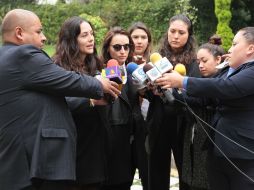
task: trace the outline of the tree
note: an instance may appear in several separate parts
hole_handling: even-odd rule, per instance
[[[0,3],[0,5],[8,5],[14,8],[15,6],[25,4],[33,4],[37,3],[38,0],[11,0],[13,1],[7,0],[1,0]]]
[[[190,3],[193,7],[197,8],[196,17],[197,15],[197,20],[195,24],[194,25],[194,33],[200,45],[201,44],[208,42],[208,38],[214,34],[215,32],[216,34],[217,19],[214,10],[214,1],[212,0],[205,1],[203,0],[191,0]]]
[[[233,34],[231,29],[229,26],[232,15],[231,14],[230,8],[231,4],[231,0],[215,0],[215,13],[218,20],[217,31],[216,33],[222,37],[223,43],[222,45],[226,51],[228,50],[231,45],[233,37]]]
[[[230,24],[231,27],[234,33],[238,31],[241,28],[251,25],[253,25],[253,15],[254,17],[253,11],[254,11],[253,7],[254,5],[253,0],[232,0],[231,9],[232,14],[232,18]]]

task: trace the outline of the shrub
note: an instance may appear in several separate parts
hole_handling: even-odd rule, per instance
[[[230,10],[231,0],[215,0],[215,13],[218,20],[217,31],[216,33],[222,37],[223,43],[222,45],[223,47],[226,51],[231,47],[233,36],[234,36],[230,27],[229,28],[230,21],[232,16]]]
[[[93,27],[94,27],[96,40],[96,44],[101,44],[107,31],[108,30],[105,22],[98,16],[92,16],[85,13],[84,13],[80,15],[80,17],[86,20],[87,20],[92,23]]]

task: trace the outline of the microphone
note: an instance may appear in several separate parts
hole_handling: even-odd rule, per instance
[[[157,79],[161,77],[162,75],[158,70],[157,68],[152,66],[152,65],[148,63],[149,64],[145,64],[143,68],[144,72],[146,73],[148,77],[151,81],[152,82],[153,82]],[[159,92],[162,92],[164,96],[169,103],[173,103],[175,99],[171,92],[171,90],[167,89],[160,89],[162,88],[158,86],[157,88]],[[164,102],[166,100],[162,98]]]
[[[146,74],[148,78],[152,83],[157,79],[161,77],[162,75],[157,68],[152,65],[153,64],[148,63],[143,66],[143,70]]]
[[[107,67],[105,69],[105,74],[106,78],[107,78],[112,81],[114,81],[119,84],[122,84],[123,83],[122,78],[121,71],[119,67],[118,61],[114,59],[110,59],[107,63]]]
[[[179,63],[175,65],[174,70],[175,71],[179,73],[180,75],[185,76],[186,74],[186,68],[184,64]],[[181,89],[177,89],[178,94],[181,94],[182,93]]]
[[[186,74],[186,68],[184,64],[179,63],[175,65],[174,70],[176,71],[183,76],[187,75]]]
[[[136,63],[132,62],[128,63],[128,64],[126,68],[127,70],[127,74],[132,76],[132,79],[135,81],[138,88],[139,89],[145,88],[146,87],[147,79],[148,79],[146,74],[143,70],[144,65],[137,65]]]
[[[153,64],[159,71],[162,75],[163,74],[167,72],[172,70],[173,68],[173,66],[169,60],[165,57],[161,58],[163,57],[158,53],[153,53],[152,55],[151,53],[150,60]]]
[[[222,69],[228,66],[229,64],[229,62],[227,61],[225,61],[219,64],[220,65],[215,66],[215,68],[220,69]]]
[[[107,78],[112,81],[113,81],[120,85],[119,86],[118,88],[121,92],[122,88],[122,82],[123,84],[122,78],[121,71],[117,60],[113,59],[111,59],[106,63],[107,67],[101,71],[101,76]],[[109,94],[104,94],[104,98],[105,98],[107,102],[112,103],[113,103],[115,99]]]

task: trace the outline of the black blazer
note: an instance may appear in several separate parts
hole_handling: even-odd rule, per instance
[[[99,98],[103,96],[101,85],[98,80],[88,76],[67,71],[53,63],[51,59],[42,51],[31,45],[24,45],[18,46],[11,44],[6,44],[0,48],[0,169],[0,184],[1,190],[19,190],[31,184],[31,178],[38,178],[52,180],[75,180],[76,133],[75,126],[65,100],[65,96],[78,96],[95,98]]]
[[[254,151],[254,99],[254,62],[250,62],[242,65],[238,68],[227,78],[226,78],[225,74],[220,75],[216,78],[199,79],[190,77],[188,80],[187,91],[190,95],[197,96],[204,96],[219,99],[218,106],[216,113],[217,121],[215,125],[216,129],[225,135],[239,144],[253,151]],[[215,142],[226,155],[232,158],[250,159],[254,159],[254,154],[247,151],[228,140],[220,134],[215,133]],[[215,153],[221,156],[217,148],[215,148]]]

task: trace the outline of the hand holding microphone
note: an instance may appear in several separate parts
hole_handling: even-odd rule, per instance
[[[118,96],[121,92],[122,79],[121,74],[121,73],[117,60],[113,59],[110,59],[107,63],[107,67],[104,69],[102,71],[101,75],[100,75],[96,77],[102,83],[104,94],[105,92],[105,97],[109,103],[110,102],[111,102],[118,97]],[[113,96],[113,100],[112,98]]]
[[[222,59],[223,59],[225,60],[214,68],[221,69],[222,69],[228,66],[229,64],[230,58],[230,54],[229,53],[227,54],[222,55]]]
[[[143,67],[144,71],[148,77],[152,84],[153,83],[158,79],[161,78],[163,74],[171,70],[172,70],[173,67],[166,57],[162,58],[160,54],[156,53],[153,53],[150,57],[150,62],[151,60],[152,64],[147,64]],[[174,97],[172,94],[171,89],[161,89],[160,85],[159,87],[158,85],[157,89],[159,93],[163,93],[163,94],[165,98],[164,99],[162,95],[162,99],[163,99],[170,103],[173,103],[175,98]]]
[[[169,88],[183,88],[183,83],[184,77],[186,74],[186,69],[184,65],[180,63],[178,63],[177,65],[176,63],[174,70],[173,70],[169,73],[164,73],[162,77],[156,80],[156,84],[160,86],[164,89]]]
[[[106,94],[110,94],[115,100],[121,92],[118,88],[119,88],[119,86],[116,82],[112,81],[111,81],[107,78],[99,77],[95,77],[101,82],[103,90],[103,92]]]

